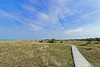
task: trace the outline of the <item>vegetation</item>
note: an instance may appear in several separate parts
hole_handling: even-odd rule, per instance
[[[100,67],[100,42],[94,41],[89,42],[85,41],[82,42],[77,44],[75,44],[79,50],[88,61],[93,65],[95,66],[93,67]],[[84,46],[80,46],[83,45],[84,44]],[[96,44],[95,45],[95,43],[96,43]]]
[[[59,40],[53,39],[50,39],[46,40],[31,40],[9,41],[0,41],[0,66],[3,67],[74,67],[71,51],[71,46],[66,44],[71,44],[76,45],[79,50],[83,55],[90,63],[96,67],[100,67],[100,41],[86,41],[82,40],[84,41],[78,40]]]
[[[90,42],[88,42],[84,44],[80,44],[80,46],[86,46],[92,43]]]
[[[69,39],[72,41],[100,41],[100,38],[88,38],[86,39]]]
[[[32,41],[34,40],[29,41],[25,40],[26,41],[0,41],[0,66],[3,67],[74,67],[73,62],[72,56],[71,53],[71,49],[70,45],[68,45],[61,43],[63,44],[59,43],[39,43],[39,41]]]
[[[49,39],[47,43],[55,43],[57,41],[55,39],[51,39],[50,41]]]
[[[60,41],[60,43],[63,43],[63,41]]]
[[[43,43],[43,40],[39,40],[39,43]]]

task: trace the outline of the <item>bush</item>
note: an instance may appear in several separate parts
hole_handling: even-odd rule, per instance
[[[60,43],[63,43],[63,41],[60,41]]]
[[[51,39],[50,41],[49,39],[47,43],[55,43],[55,39]]]
[[[95,44],[100,44],[99,42],[94,42],[96,43],[92,43]]]
[[[91,42],[87,42],[86,44],[82,44],[79,46],[88,46],[86,45],[91,44]]]
[[[43,43],[43,40],[40,40],[39,43]]]
[[[91,44],[91,42],[87,42],[86,44]]]
[[[86,50],[91,50],[93,48],[86,48]]]
[[[87,46],[89,44],[80,44],[82,45],[78,45],[81,46]]]

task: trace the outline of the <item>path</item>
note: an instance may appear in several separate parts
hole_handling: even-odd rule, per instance
[[[92,67],[90,63],[85,59],[76,47],[77,46],[71,45],[72,49],[73,56],[75,67]]]

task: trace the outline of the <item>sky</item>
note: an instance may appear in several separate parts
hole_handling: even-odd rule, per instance
[[[100,37],[100,0],[0,0],[0,39],[12,39],[27,40],[31,40],[48,39],[54,38],[57,39],[66,39],[89,38]]]

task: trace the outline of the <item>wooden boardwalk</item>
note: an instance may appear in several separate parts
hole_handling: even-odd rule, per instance
[[[76,47],[77,46],[71,45],[72,49],[72,52],[74,61],[75,67],[93,67],[83,56]]]

